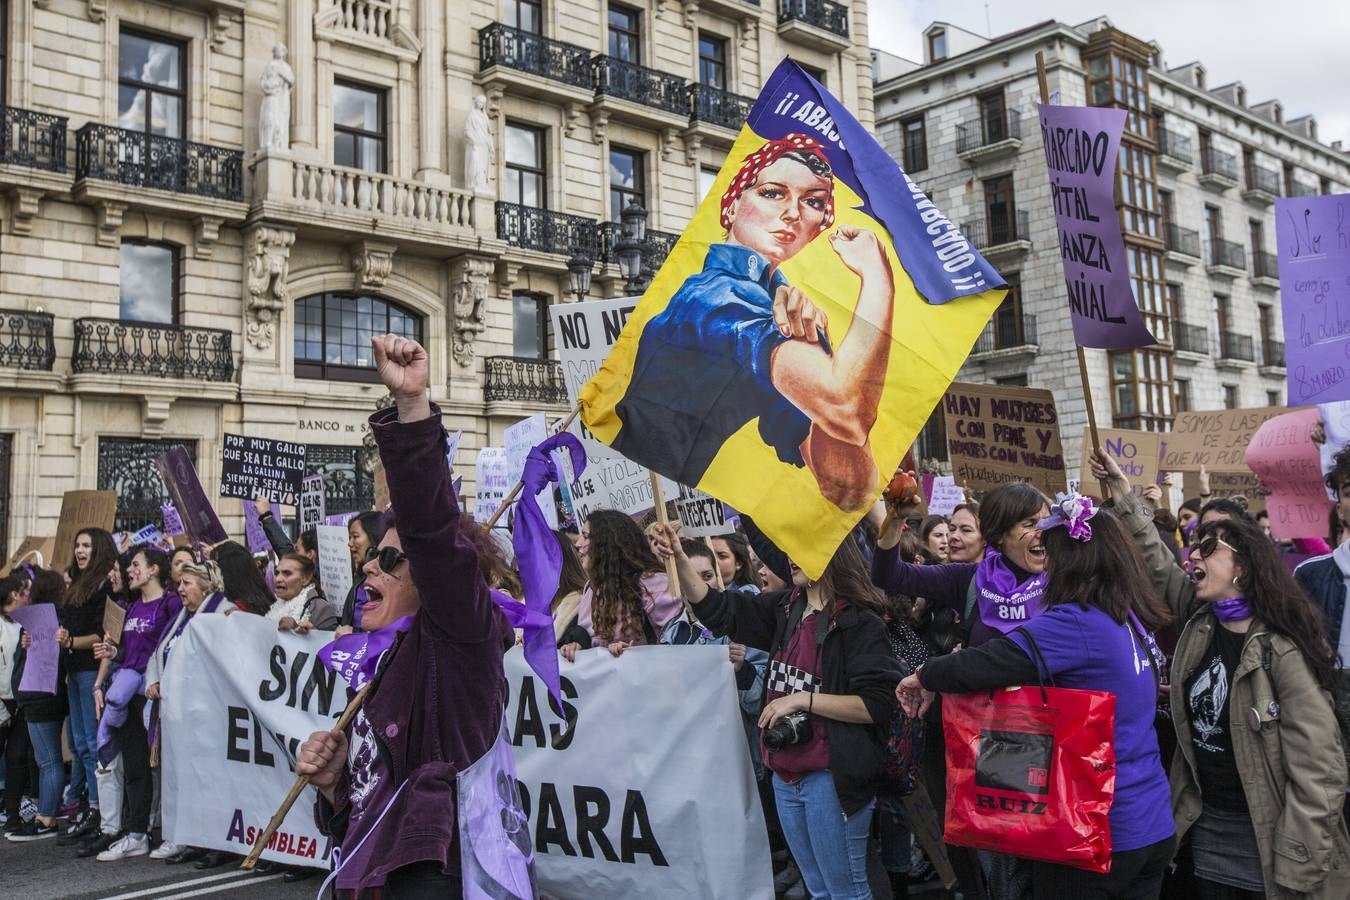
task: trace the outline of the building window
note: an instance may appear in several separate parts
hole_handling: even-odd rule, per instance
[[[1266,405],[1272,407],[1283,406],[1284,402],[1280,391],[1276,390],[1266,390]]]
[[[639,64],[641,60],[640,28],[641,14],[636,10],[617,5],[611,5],[608,10],[608,56],[612,59],[635,64]]]
[[[386,138],[385,91],[341,81],[335,82],[333,99],[334,143],[334,164],[341,166],[375,172],[386,172]]]
[[[725,39],[701,31],[698,36],[699,68],[699,82],[710,87],[725,90],[728,84],[727,73],[727,52]]]
[[[177,446],[183,446],[191,460],[196,461],[196,442],[180,440],[147,440],[135,438],[99,437],[97,449],[97,489],[114,491],[119,496],[113,530],[135,532],[149,524],[161,522],[163,504],[171,502],[156,465],[157,458]]]
[[[1284,195],[1288,197],[1294,196],[1295,174],[1295,168],[1292,163],[1284,162],[1283,167]]]
[[[1208,265],[1215,265],[1219,260],[1217,241],[1222,239],[1222,218],[1221,211],[1218,207],[1206,204],[1204,208],[1204,237],[1207,245],[1205,249]]]
[[[1153,238],[1161,238],[1160,220],[1161,216],[1154,165],[1154,154],[1131,143],[1123,143],[1120,152],[1120,202],[1122,209],[1122,226],[1128,231],[1138,235]]]
[[[178,305],[178,252],[175,246],[141,241],[125,240],[121,243],[120,268],[119,318],[123,320],[167,324],[177,321]]]
[[[616,147],[611,147],[609,155],[610,215],[612,222],[620,222],[622,211],[634,198],[646,208],[645,189],[644,154],[639,151]]]
[[[934,62],[942,60],[947,57],[947,45],[945,31],[940,30],[930,33],[928,40],[928,45],[930,62]]]
[[[371,337],[391,333],[415,340],[422,340],[422,323],[418,316],[382,298],[366,295],[324,292],[296,301],[294,349],[296,377],[306,378],[378,383],[379,377],[375,368],[371,347]]]
[[[1333,193],[1331,179],[1325,176],[1319,176],[1319,194],[1325,196],[1331,195]],[[2,67],[4,63],[0,62],[0,67]]]
[[[0,434],[0,554],[7,558],[10,553],[8,542],[9,507],[11,494],[11,465],[13,442],[13,434]],[[0,13],[4,13],[4,7],[0,5]]]
[[[1175,384],[1175,398],[1176,410],[1178,413],[1191,411],[1192,407],[1191,380],[1187,379],[1176,379]]]
[[[544,139],[544,130],[528,126],[508,123],[506,127],[505,180],[503,200],[529,207],[547,208]]]
[[[1020,286],[1020,273],[1014,272],[1003,275],[1008,285],[1008,291],[993,316],[994,348],[1001,349],[1024,346],[1032,342],[1025,327]]]
[[[0,106],[5,105],[7,100],[7,83],[8,5],[4,0],[0,0]],[[0,510],[0,554],[7,555],[8,551],[4,538],[5,530],[5,520],[3,516],[3,510]],[[0,492],[8,489],[0,483]]]
[[[1170,309],[1162,280],[1163,276],[1162,254],[1158,251],[1129,243],[1126,247],[1127,266],[1136,301],[1148,327],[1159,343],[1170,344]]]
[[[978,99],[978,104],[984,142],[987,145],[1007,139],[1009,135],[1007,125],[1005,98],[1002,90],[981,95]]]
[[[1127,111],[1126,130],[1148,139],[1152,134],[1155,122],[1149,110],[1147,80],[1147,61],[1112,53],[1103,53],[1087,60],[1089,87],[1088,91],[1089,105],[1121,108]]]
[[[1019,387],[1024,387],[1028,386],[1028,378],[1026,373],[997,377],[995,379],[995,384],[1002,386]]]
[[[713,189],[719,173],[719,169],[707,167],[700,167],[699,172],[699,193],[701,198],[706,198]]]
[[[1259,343],[1261,348],[1262,358],[1262,364],[1266,366],[1280,366],[1285,365],[1281,348],[1278,352],[1275,345],[1279,341],[1276,330],[1273,307],[1262,303],[1258,308]]]
[[[173,138],[183,138],[185,129],[186,97],[185,73],[186,69],[184,44],[167,39],[124,29],[120,32],[118,51],[118,126],[133,131]]]
[[[542,34],[542,0],[503,0],[504,10],[504,20],[507,25],[534,34]]]
[[[548,334],[548,311],[550,299],[547,295],[530,292],[518,291],[513,294],[513,355],[520,358],[541,359],[549,359]]]
[[[983,181],[986,219],[989,245],[994,246],[1008,243],[1016,238],[1015,211],[1012,175],[1003,175]]]
[[[799,63],[802,69],[804,70],[822,86],[826,86],[827,82],[825,69]]]
[[[1165,225],[1174,223],[1174,194],[1170,191],[1158,190],[1158,205],[1161,221]]]
[[[928,167],[927,154],[925,118],[921,115],[916,117],[902,121],[901,126],[903,142],[903,167],[908,174],[922,171]]]
[[[926,460],[945,462],[949,460],[943,404],[940,400],[935,407],[915,440],[915,451],[916,461],[921,465]]]
[[[1139,349],[1111,353],[1111,370],[1113,409],[1113,420],[1115,427],[1151,431],[1166,431],[1175,414],[1172,357],[1168,352],[1153,349]]]
[[[1222,386],[1223,392],[1224,409],[1241,409],[1240,402],[1239,386],[1232,384],[1225,384]]]

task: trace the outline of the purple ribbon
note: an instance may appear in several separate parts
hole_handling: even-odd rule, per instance
[[[414,616],[404,616],[384,628],[374,632],[355,632],[338,637],[319,650],[318,655],[323,664],[344,679],[353,690],[359,690],[374,677],[380,658],[394,643],[399,633],[408,630],[411,626]]]
[[[1221,622],[1228,622],[1241,621],[1252,617],[1250,606],[1245,597],[1239,596],[1213,601],[1211,605],[1216,615]]]

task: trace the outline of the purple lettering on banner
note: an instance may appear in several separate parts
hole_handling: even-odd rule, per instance
[[[1115,205],[1116,164],[1125,117],[1124,110],[1114,109],[1039,105],[1039,117],[1075,340],[1080,347],[1126,349],[1152,345],[1157,342],[1145,325],[1131,289],[1125,249]]]
[[[1277,253],[1285,338],[1285,359],[1264,362],[1286,365],[1290,406],[1350,399],[1350,220],[1350,194],[1277,199],[1275,203],[1277,226]]]
[[[351,512],[337,513],[326,516],[323,524],[333,526],[346,527],[349,522],[359,514],[356,510]]]
[[[165,534],[171,536],[182,535],[186,533],[182,520],[173,504],[164,504],[162,507],[162,517]]]
[[[24,671],[18,687],[22,691],[55,694],[57,689],[60,647],[55,640],[58,623],[54,604],[46,603],[15,608],[10,614],[31,636],[31,642],[27,651]]]
[[[253,500],[245,499],[242,501],[244,512],[246,539],[249,551],[253,553],[267,552],[270,548],[270,544],[260,520],[258,512]]]
[[[187,535],[191,541],[207,544],[214,544],[230,539],[209,501],[203,489],[191,460],[182,446],[177,446],[157,458],[156,465],[176,509],[179,513]]]

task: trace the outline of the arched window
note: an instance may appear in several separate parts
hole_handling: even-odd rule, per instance
[[[371,336],[391,332],[420,342],[422,334],[421,318],[383,298],[349,293],[325,293],[308,296],[295,303],[295,335],[294,342],[295,372],[297,377],[378,383],[371,346]]]

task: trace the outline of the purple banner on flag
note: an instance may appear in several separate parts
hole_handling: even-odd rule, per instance
[[[1265,360],[1266,364],[1277,364],[1286,366],[1290,406],[1350,399],[1350,271],[1350,194],[1295,198],[1279,198],[1275,202],[1277,224],[1278,264],[1285,333],[1285,359]]]
[[[10,615],[31,635],[31,642],[27,652],[24,671],[18,687],[20,691],[56,694],[57,688],[60,647],[55,640],[58,623],[54,604],[46,603],[15,608]]]
[[[250,553],[266,553],[270,548],[270,544],[260,520],[259,514],[253,500],[243,499],[246,540]]]
[[[182,446],[176,446],[156,459],[158,470],[191,541],[207,544],[213,544],[228,540],[228,536],[207,497],[203,489],[191,460]]]
[[[1115,204],[1116,165],[1126,113],[1118,109],[1039,105],[1039,118],[1075,339],[1078,346],[1107,349],[1126,349],[1153,345],[1157,341],[1145,325],[1131,290],[1126,254]]]

